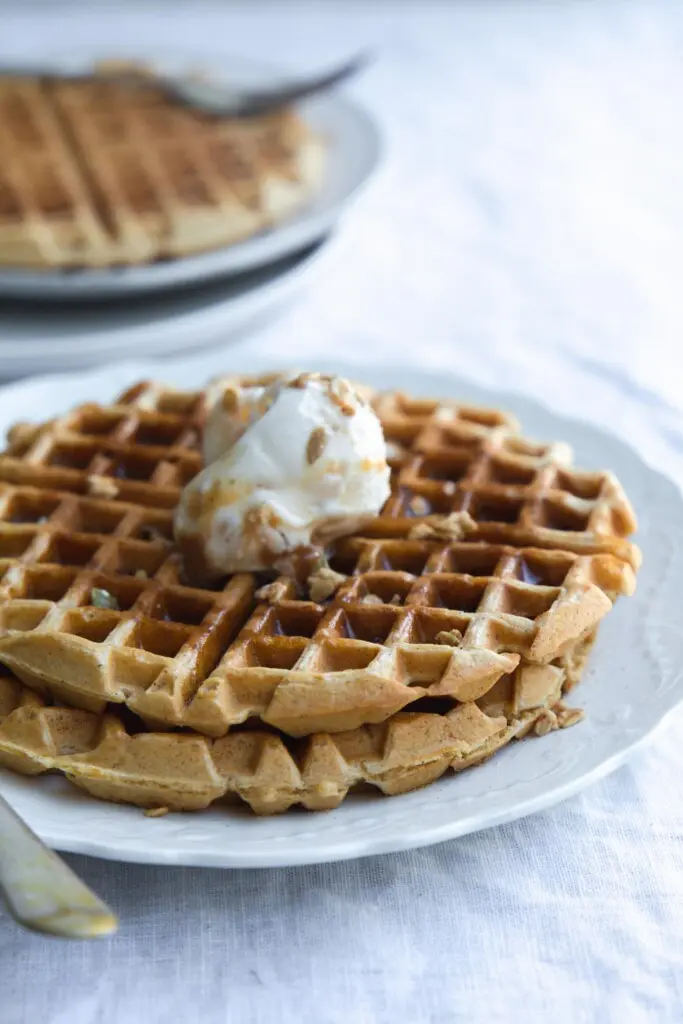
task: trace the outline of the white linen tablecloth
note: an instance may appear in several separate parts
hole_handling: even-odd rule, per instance
[[[382,58],[352,89],[381,119],[387,138],[386,166],[329,250],[315,285],[275,326],[241,343],[277,358],[284,351],[312,364],[321,350],[361,361],[410,361],[526,392],[618,431],[652,461],[683,482],[683,188],[683,4],[650,2],[366,3],[206,5],[170,1],[166,4],[2,5],[0,47],[8,53],[108,44],[238,51],[317,67],[369,43]],[[122,916],[120,934],[97,943],[67,944],[25,934],[0,915],[0,1020],[5,1024],[252,1024],[431,1024],[507,1022],[658,1024],[683,1021],[683,748],[681,718],[627,767],[565,804],[530,819],[429,849],[338,865],[256,872],[150,868],[67,858]]]

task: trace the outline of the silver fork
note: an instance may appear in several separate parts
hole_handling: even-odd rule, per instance
[[[267,113],[334,88],[361,70],[369,60],[369,54],[360,54],[330,71],[302,79],[288,81],[272,87],[259,89],[234,86],[214,81],[199,75],[170,75],[130,62],[106,62],[94,72],[58,72],[38,66],[0,66],[0,76],[24,77],[28,76],[49,79],[81,80],[95,75],[100,80],[126,83],[135,86],[153,85],[162,89],[167,96],[189,107],[216,116],[251,117]]]
[[[89,938],[107,935],[117,930],[118,921],[114,914],[71,870],[57,855],[46,847],[4,800],[0,796],[0,892],[4,896],[8,909],[17,922],[32,930],[68,938]]]

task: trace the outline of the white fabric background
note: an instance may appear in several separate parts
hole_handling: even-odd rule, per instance
[[[275,326],[241,343],[277,357],[283,349],[313,363],[321,349],[364,361],[396,360],[451,369],[482,382],[517,388],[620,431],[650,459],[683,481],[683,288],[680,281],[683,252],[683,3],[634,2],[368,3],[201,5],[159,4],[0,6],[2,50],[29,53],[32,47],[152,43],[269,55],[313,68],[369,42],[382,58],[353,89],[380,118],[388,138],[386,167],[328,252],[315,286]],[[645,1024],[683,1021],[683,758],[680,719],[647,753],[583,795],[532,819],[423,851],[339,865],[255,873],[146,868],[69,858],[122,916],[120,935],[95,944],[63,944],[24,934],[0,917],[0,1019],[6,1024],[122,1024],[171,1020],[191,1024],[335,1024],[536,1022]]]

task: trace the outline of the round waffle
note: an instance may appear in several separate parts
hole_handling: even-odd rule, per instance
[[[15,427],[0,465],[0,660],[10,671],[2,759],[33,770],[57,767],[100,796],[190,808],[235,791],[261,812],[301,802],[310,807],[333,806],[357,782],[372,782],[388,793],[402,791],[482,759],[512,738],[535,728],[545,732],[568,720],[560,696],[577,678],[598,624],[618,595],[632,593],[640,553],[627,539],[636,522],[627,499],[612,474],[577,471],[565,445],[537,445],[520,437],[517,423],[498,411],[392,394],[375,396],[375,405],[391,448],[392,495],[370,529],[337,543],[330,562],[340,585],[317,602],[284,577],[267,586],[251,573],[232,576],[208,590],[190,586],[172,541],[172,515],[181,489],[201,467],[199,441],[207,405],[206,393],[186,393],[143,382],[106,407],[86,405],[42,426]],[[208,782],[183,790],[181,766],[165,790],[163,762],[176,765],[175,752]],[[15,723],[29,721],[48,746],[42,751],[16,741]],[[68,738],[65,749],[52,736],[53,725],[67,737],[82,728],[85,747]],[[163,733],[181,726],[191,734]]]
[[[224,247],[255,234],[280,221],[308,201],[322,179],[324,144],[289,109],[255,119],[240,120],[210,117],[172,103],[154,85],[133,87],[104,79],[62,80],[0,76],[0,150],[4,156],[0,172],[0,265],[30,267],[99,267],[136,264]]]

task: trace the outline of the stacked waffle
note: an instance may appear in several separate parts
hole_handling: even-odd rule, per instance
[[[576,471],[568,447],[525,442],[512,419],[497,411],[388,393],[374,399],[390,449],[393,491],[381,515],[365,531],[337,543],[330,562],[335,588],[325,596],[301,591],[286,577],[268,584],[252,574],[234,575],[205,590],[189,585],[171,539],[173,513],[182,487],[201,469],[200,443],[207,393],[186,393],[143,382],[107,407],[87,405],[41,427],[16,427],[0,463],[0,664],[0,763],[28,774],[57,769],[96,796],[151,807],[200,808],[229,794],[243,798],[258,813],[278,812],[298,803],[315,810],[334,807],[358,784],[368,783],[389,794],[404,792],[484,760],[515,737],[548,732],[579,720],[562,699],[580,675],[598,626],[618,595],[632,593],[640,555],[626,537],[635,529],[634,512],[611,473]]]
[[[322,178],[323,144],[290,110],[247,121],[210,117],[172,104],[154,84],[132,86],[96,78],[70,81],[0,76],[0,265],[39,267],[101,267],[116,264],[137,264],[222,247],[252,235],[286,217],[310,198]]]

